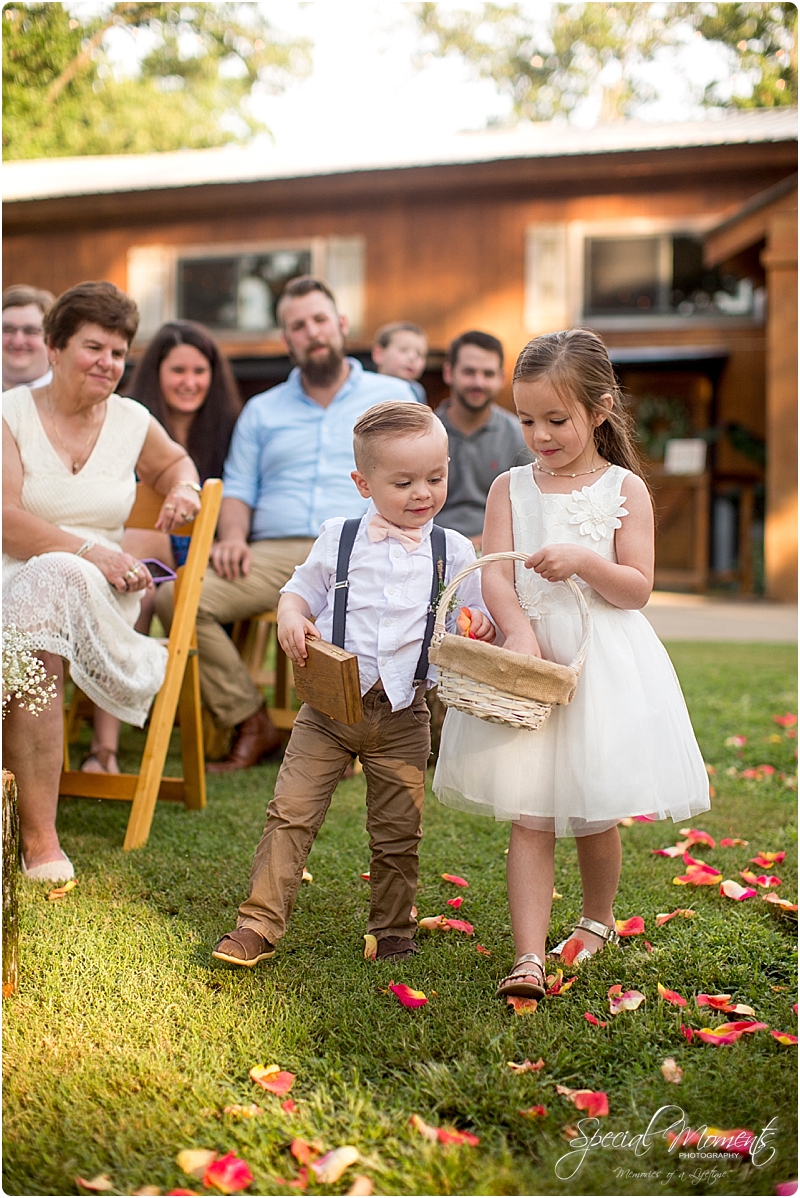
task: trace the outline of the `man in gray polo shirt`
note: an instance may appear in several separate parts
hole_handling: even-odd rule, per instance
[[[448,432],[450,457],[447,501],[436,518],[436,524],[454,529],[469,537],[480,548],[487,494],[494,479],[511,467],[532,461],[532,456],[525,444],[517,417],[493,402],[503,386],[503,345],[495,336],[479,331],[468,331],[451,342],[443,371],[444,382],[450,387],[450,396],[436,410]]]

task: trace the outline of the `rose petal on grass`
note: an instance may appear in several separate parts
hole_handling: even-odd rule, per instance
[[[632,827],[634,822],[632,817],[624,817],[618,821],[619,826],[628,827]]]
[[[795,727],[798,723],[798,718],[797,714],[787,712],[782,715],[775,715],[771,718],[775,724],[782,727]]]
[[[695,1030],[695,1036],[703,1042],[717,1046],[726,1046],[736,1043],[741,1037],[742,1033],[735,1031],[721,1031],[717,1029],[702,1028]]]
[[[441,874],[441,876],[444,880],[460,887],[466,888],[469,886],[469,882],[465,879],[459,876],[446,873]]]
[[[282,1110],[289,1115],[293,1115],[297,1109],[296,1103],[292,1099],[288,1099],[280,1104]]]
[[[437,1128],[437,1135],[440,1142],[446,1145],[450,1144],[475,1146],[480,1142],[478,1137],[471,1133],[459,1131],[455,1129]]]
[[[197,1196],[199,1192],[188,1189],[177,1188],[167,1192],[166,1194],[166,1198],[177,1198],[177,1196]]]
[[[441,927],[463,932],[470,937],[474,933],[474,928],[472,924],[466,921],[457,919],[450,919],[444,918],[441,923]]]
[[[576,1127],[572,1125],[568,1125],[563,1128],[563,1136],[569,1141],[577,1138],[580,1133]]]
[[[411,1126],[427,1139],[432,1142],[436,1142],[438,1138],[437,1133],[437,1129],[433,1126],[427,1123],[418,1115],[412,1114],[409,1120]]]
[[[313,883],[313,876],[304,866],[302,876],[302,881],[308,883]]]
[[[645,947],[648,952],[653,952],[654,950],[653,945],[649,941],[645,939],[643,943]]]
[[[425,917],[418,921],[418,926],[429,931],[433,931],[441,927],[445,918],[442,914],[437,916]]]
[[[609,996],[609,1005],[611,1014],[616,1015],[622,1011],[629,1010],[636,1010],[646,999],[645,995],[638,991],[634,990],[624,992]]]
[[[268,1073],[254,1077],[254,1070],[250,1070],[250,1076],[253,1081],[267,1091],[277,1095],[286,1094],[292,1087],[296,1075],[286,1071],[282,1071],[273,1065]]]
[[[734,735],[726,739],[724,743],[728,747],[743,748],[747,743],[747,737],[742,735]]]
[[[729,1012],[742,1015],[746,1015],[755,1017],[755,1012],[753,1008],[744,1004],[732,1004],[729,1008],[725,1009]]]
[[[486,949],[482,944],[476,944],[476,951],[483,955],[490,956],[491,954],[490,950]]]
[[[756,877],[755,882],[759,887],[767,889],[781,885],[781,879],[774,875],[765,875],[763,874]]]
[[[738,838],[724,838],[719,841],[720,847],[738,847],[736,846],[746,847],[750,842],[737,837]]]
[[[283,1185],[303,1191],[307,1189],[310,1181],[308,1167],[304,1166],[299,1169],[297,1177],[291,1180],[276,1176],[273,1180],[278,1184]]]
[[[76,1183],[86,1190],[99,1193],[114,1191],[114,1186],[108,1174],[98,1174],[94,1178],[87,1180],[79,1176],[75,1178]]]
[[[360,876],[363,880],[370,881],[371,876],[369,872],[365,872],[360,874]]]
[[[356,1175],[350,1188],[347,1192],[348,1198],[366,1198],[373,1194],[373,1184],[370,1178],[364,1175]]]
[[[668,1057],[662,1063],[660,1070],[665,1080],[670,1083],[681,1084],[683,1077],[683,1070],[680,1068],[672,1057]]]
[[[577,937],[571,937],[565,944],[560,955],[560,960],[568,965],[572,965],[578,955],[585,947],[584,941]]]
[[[556,888],[554,886],[552,894],[552,900],[558,900],[564,896],[557,892]]]
[[[680,829],[680,835],[687,837],[687,847],[696,844],[704,844],[713,849],[716,847],[716,841],[710,834],[702,830],[689,828],[690,829]]]
[[[201,1179],[204,1175],[207,1168],[217,1156],[216,1152],[212,1150],[194,1149],[187,1149],[179,1152],[176,1157],[176,1162],[181,1170],[188,1175]]]
[[[589,1117],[600,1117],[608,1115],[609,1111],[607,1093],[587,1090],[575,1090],[556,1084],[556,1091],[570,1101],[577,1109],[586,1111]]]
[[[698,1007],[708,1006],[715,1010],[728,1011],[731,1009],[731,1004],[732,996],[724,994],[712,995],[704,993],[697,994],[695,1000]]]
[[[588,1022],[594,1026],[603,1027],[607,1027],[607,1022],[599,1019],[593,1014],[589,1012],[585,1012],[583,1017]]]
[[[798,1037],[790,1033],[776,1030],[772,1030],[771,1033],[772,1037],[780,1043],[784,1045],[798,1045]]]
[[[519,1110],[518,1113],[522,1116],[532,1118],[543,1117],[547,1117],[547,1109],[542,1105],[535,1105],[528,1108]]]
[[[556,996],[565,993],[573,984],[577,978],[573,977],[563,982],[563,971],[559,968],[555,975],[547,976],[546,981],[547,985],[546,996]]]
[[[534,1064],[527,1058],[521,1065],[510,1061],[506,1064],[512,1071],[518,1074],[529,1072],[537,1072],[544,1068],[545,1063],[542,1057]]]
[[[753,872],[748,869],[739,871],[739,875],[751,886],[755,884],[757,880],[757,876]]]
[[[778,1183],[774,1188],[774,1194],[787,1197],[798,1193],[798,1181],[795,1180],[782,1183]]]
[[[320,1156],[323,1147],[317,1142],[310,1143],[301,1138],[294,1138],[291,1143],[290,1147],[290,1151],[300,1165],[307,1165],[313,1160]]]
[[[363,955],[365,960],[372,960],[376,959],[377,949],[378,945],[377,938],[372,934],[364,934],[363,938],[365,942]]]
[[[457,896],[446,901],[448,905],[455,909],[459,909],[463,902],[463,896]]]
[[[157,1186],[151,1185],[146,1185],[131,1193],[134,1198],[154,1198],[162,1193]]]
[[[680,1026],[681,1033],[689,1044],[692,1043],[694,1036],[694,1032],[691,1027],[682,1023]]]
[[[404,983],[398,984],[391,982],[388,988],[395,995],[398,1000],[404,1007],[415,1008],[423,1006],[427,1004],[428,1000],[423,992],[414,990]]]
[[[507,1005],[512,1007],[516,1015],[520,1016],[534,1013],[537,1009],[538,1005],[538,1000],[516,996],[507,996]]]
[[[645,929],[645,920],[641,917],[632,917],[626,920],[615,920],[616,932],[621,936],[624,937],[642,934]]]
[[[729,879],[722,882],[720,886],[720,895],[738,901],[743,901],[756,895],[756,890],[751,887],[743,887],[734,881]]]
[[[762,901],[768,902],[788,911],[798,911],[798,905],[790,902],[789,900],[784,899],[773,893],[769,893],[761,896]]]
[[[256,1117],[264,1113],[262,1108],[254,1103],[248,1105],[234,1104],[223,1107],[223,1114],[244,1118]]]
[[[655,814],[644,814],[642,815],[636,815],[632,817],[635,822],[647,823],[651,822],[655,822],[656,818]]]
[[[222,1193],[228,1195],[240,1193],[252,1183],[253,1175],[245,1162],[231,1151],[210,1163],[203,1177],[203,1184],[207,1187],[214,1187]]]
[[[695,913],[693,909],[681,909],[679,908],[669,913],[656,914],[656,926],[661,926],[678,916],[682,916],[686,918],[692,918]]]
[[[668,846],[662,849],[654,849],[650,850],[651,854],[663,856],[669,858],[681,857],[685,851],[683,842],[680,843],[672,846]]]
[[[354,1146],[346,1145],[329,1152],[316,1161],[312,1162],[310,1166],[316,1178],[317,1183],[326,1185],[335,1183],[350,1166],[359,1160],[360,1154]]]
[[[697,886],[714,885],[723,881],[723,875],[713,870],[708,867],[701,869],[690,869],[686,874],[673,878],[673,884],[678,885],[693,885]]]
[[[660,997],[668,1003],[681,1007],[685,1007],[688,1001],[678,993],[673,990],[667,989],[658,981],[657,986]]]
[[[64,897],[72,890],[76,887],[78,883],[77,879],[72,878],[63,885],[52,890],[47,895],[47,901],[55,901]]]
[[[750,859],[751,863],[758,865],[763,868],[767,868],[775,864],[781,864],[784,860],[786,856],[786,851],[780,851],[778,852],[759,852],[756,857]]]

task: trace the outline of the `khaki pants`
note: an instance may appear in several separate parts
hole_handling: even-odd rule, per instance
[[[367,827],[371,852],[370,875],[371,898],[368,931],[380,939],[389,936],[412,937],[417,923],[411,914],[418,882],[418,855],[426,769],[430,749],[429,712],[420,686],[410,707],[393,713],[379,681],[363,698],[364,718],[359,724],[348,726],[304,705],[297,717],[267,812],[267,822],[252,865],[249,898],[240,906],[238,926],[254,928],[274,944],[281,940],[293,908],[308,854],[327,813],[334,790],[353,754],[359,754],[367,781]]]
[[[205,576],[197,616],[197,637],[202,699],[217,725],[231,727],[254,715],[263,704],[263,696],[254,685],[238,652],[223,626],[276,607],[281,587],[289,580],[296,566],[304,562],[314,542],[312,537],[255,541],[251,545],[252,559],[248,575],[232,581],[225,580],[209,566]],[[172,617],[172,583],[157,588],[156,610],[165,628],[169,629]]]

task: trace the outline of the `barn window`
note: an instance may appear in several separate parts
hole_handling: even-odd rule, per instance
[[[583,313],[588,317],[638,315],[719,316],[729,315],[744,316],[752,314],[754,289],[751,281],[705,267],[703,263],[701,239],[688,235],[663,233],[648,236],[586,237],[584,244],[584,282]]]
[[[218,256],[211,253],[202,256],[179,257],[177,263],[177,313],[180,318],[195,320],[212,329],[245,332],[267,332],[277,327],[276,304],[285,286],[294,277],[311,273],[312,253],[310,249],[277,249],[268,252]]]

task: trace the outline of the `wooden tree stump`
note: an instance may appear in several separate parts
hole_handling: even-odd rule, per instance
[[[13,994],[19,986],[19,923],[17,893],[19,850],[19,819],[17,805],[17,785],[14,775],[3,769],[2,774],[2,880],[3,898],[2,921],[2,997]]]

